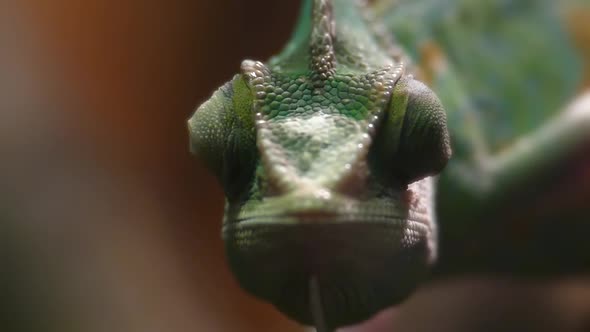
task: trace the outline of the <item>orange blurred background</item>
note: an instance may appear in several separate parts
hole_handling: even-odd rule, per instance
[[[256,0],[200,1],[131,1],[11,0],[0,4],[0,151],[3,157],[0,199],[7,256],[2,278],[7,279],[7,295],[0,307],[8,309],[9,319],[2,331],[258,331],[298,331],[302,330],[268,305],[253,299],[240,290],[225,264],[220,232],[224,196],[213,177],[189,154],[186,121],[196,106],[238,71],[240,63],[245,58],[264,60],[281,49],[288,38],[297,15],[299,1]],[[585,280],[555,285],[537,284],[520,287],[502,281],[499,285],[485,280],[463,284],[454,282],[440,290],[427,289],[411,301],[405,323],[428,312],[423,331],[444,321],[460,320],[464,308],[474,307],[468,296],[476,292],[489,300],[486,305],[506,305],[493,292],[497,288],[520,298],[507,307],[516,309],[528,306],[532,320],[538,313],[557,318],[546,325],[590,329],[589,287]],[[468,325],[454,325],[456,330],[470,330]],[[499,317],[513,317],[500,311]]]
[[[208,98],[212,91],[235,74],[244,56],[263,60],[279,50],[289,35],[298,10],[298,2],[256,1],[68,1],[25,0],[2,3],[0,11],[2,52],[0,56],[2,105],[2,152],[9,165],[1,180],[6,183],[2,196],[13,210],[11,235],[19,238],[13,246],[27,266],[20,268],[23,275],[34,275],[28,283],[19,281],[27,291],[32,283],[38,285],[21,307],[48,313],[49,323],[26,322],[33,316],[23,313],[24,326],[31,324],[69,331],[293,331],[299,329],[271,308],[239,291],[225,264],[220,235],[223,195],[216,182],[189,153],[186,122],[196,105]]]

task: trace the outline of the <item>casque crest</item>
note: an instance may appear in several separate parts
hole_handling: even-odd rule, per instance
[[[335,28],[335,23],[333,16],[332,4],[331,0],[314,0],[312,16],[312,29],[310,41],[310,68],[315,75],[321,79],[326,79],[335,73],[335,63],[336,61],[334,49],[334,41],[336,37]]]

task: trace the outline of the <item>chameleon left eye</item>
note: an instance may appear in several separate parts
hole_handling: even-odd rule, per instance
[[[378,137],[379,144],[378,151],[388,166],[392,176],[399,181],[408,184],[429,176],[438,174],[446,165],[451,155],[450,142],[446,121],[445,111],[441,103],[434,93],[425,85],[419,81],[405,78],[396,85],[389,111]]]

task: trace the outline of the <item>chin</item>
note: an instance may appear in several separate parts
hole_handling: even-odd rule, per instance
[[[296,222],[285,220],[280,216],[226,225],[223,232],[227,255],[232,270],[242,288],[259,298],[271,303],[279,310],[294,320],[306,325],[313,325],[310,309],[309,288],[312,277],[317,280],[326,323],[333,328],[354,324],[368,319],[380,311],[403,301],[427,275],[433,255],[432,230],[431,224],[423,221],[375,216],[364,219],[353,219],[339,220],[337,216],[331,218],[318,215],[306,222]]]

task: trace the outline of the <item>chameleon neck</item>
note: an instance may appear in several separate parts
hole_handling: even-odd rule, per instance
[[[337,71],[343,72],[362,73],[392,65],[392,60],[387,53],[381,47],[370,25],[365,18],[365,7],[356,0],[305,0],[302,6],[300,17],[291,39],[280,54],[274,57],[269,61],[269,65],[273,71],[298,74],[312,71],[325,78]]]

